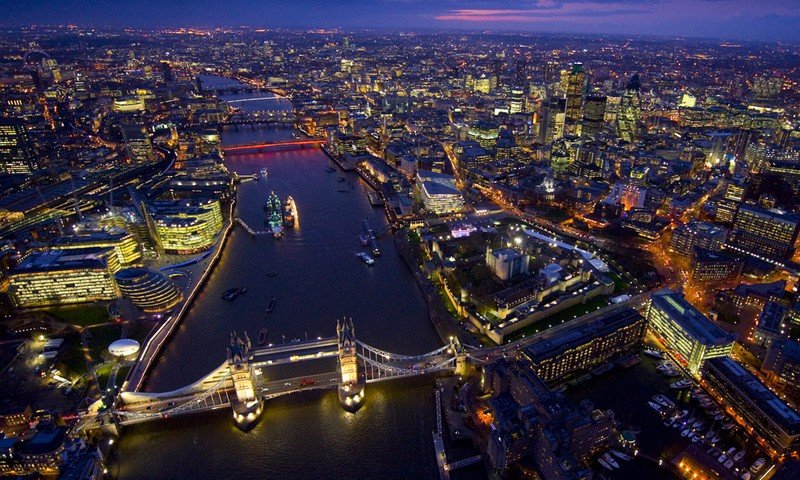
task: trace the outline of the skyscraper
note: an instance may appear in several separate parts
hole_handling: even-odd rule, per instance
[[[640,95],[641,83],[638,74],[634,74],[627,84],[621,100],[619,111],[617,117],[617,124],[618,136],[622,139],[628,142],[633,142],[637,139],[638,133],[638,124],[641,114],[641,102]]]
[[[581,133],[581,138],[592,138],[602,131],[603,127],[606,103],[606,97],[602,95],[589,95],[585,98],[583,110],[583,119]]]
[[[543,144],[548,144],[558,139],[563,137],[566,100],[562,98],[552,98],[543,105],[542,112],[543,114],[541,124],[543,128],[540,127],[540,137]]]
[[[578,123],[581,117],[582,98],[586,89],[587,81],[587,77],[582,63],[574,63],[565,78],[566,82],[564,89],[566,96],[565,127],[565,133],[570,134],[575,134],[577,129]]]
[[[0,117],[0,172],[8,174],[29,174],[38,168],[38,164],[34,150],[30,142],[24,126],[21,121],[11,118]]]
[[[142,127],[136,126],[122,128],[123,137],[128,158],[131,163],[148,163],[154,160],[155,156],[150,138]]]
[[[525,102],[525,98],[524,91],[522,87],[513,87],[511,90],[509,100],[509,113],[513,114],[518,113],[523,111]]]
[[[776,260],[785,260],[793,254],[800,227],[800,219],[797,215],[774,209],[768,209],[746,204],[741,204],[736,214],[727,247],[740,252],[762,258]]]

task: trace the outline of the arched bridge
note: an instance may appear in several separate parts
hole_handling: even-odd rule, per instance
[[[226,361],[216,369],[196,382],[182,388],[168,392],[121,392],[112,411],[114,423],[126,425],[223,408],[232,408],[237,426],[246,430],[256,423],[262,412],[265,400],[301,391],[337,388],[342,406],[349,411],[356,411],[363,403],[365,384],[394,379],[445,372],[464,373],[469,356],[466,349],[455,339],[441,348],[419,355],[403,355],[382,350],[355,339],[352,319],[345,319],[337,324],[337,336],[270,346],[253,349],[246,333],[243,338],[232,333]],[[336,368],[315,374],[292,378],[273,378],[272,367],[295,363],[316,361],[330,366],[330,359],[336,359]]]

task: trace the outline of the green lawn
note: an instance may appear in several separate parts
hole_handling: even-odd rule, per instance
[[[50,313],[73,325],[81,326],[85,327],[107,322],[109,319],[106,307],[99,305],[81,305],[77,306],[67,306],[50,309]]]
[[[87,333],[91,358],[96,361],[102,358],[102,355],[106,350],[109,344],[121,338],[122,331],[119,325],[112,324],[98,327],[89,328]]]
[[[606,274],[610,279],[614,281],[615,288],[614,289],[614,295],[622,293],[626,291],[630,288],[630,283],[625,281],[617,274],[613,272],[610,272]]]
[[[57,361],[61,370],[65,377],[77,376],[85,374],[87,370],[86,362],[80,337],[76,332],[63,337],[65,341],[62,347],[62,352]]]
[[[562,323],[567,322],[603,307],[608,304],[606,296],[600,296],[588,301],[584,304],[575,305],[560,312],[538,321],[522,329],[517,331],[506,337],[506,342],[516,341],[524,336],[527,337]]]

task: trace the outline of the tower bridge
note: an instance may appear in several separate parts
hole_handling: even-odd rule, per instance
[[[236,426],[246,431],[257,423],[265,407],[264,402],[273,398],[303,391],[336,388],[341,405],[347,410],[355,413],[363,404],[366,384],[394,379],[439,373],[464,373],[470,357],[460,343],[454,339],[439,349],[420,355],[403,355],[382,350],[357,340],[352,319],[337,321],[337,336],[263,347],[254,349],[249,338],[232,333],[226,362],[194,383],[169,392],[147,392],[125,391],[120,394],[111,413],[112,421],[118,425],[127,425],[231,407]],[[273,379],[270,370],[273,366],[322,360],[336,358],[336,369],[300,377]]]

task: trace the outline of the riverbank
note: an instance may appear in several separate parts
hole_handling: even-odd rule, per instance
[[[209,263],[195,284],[191,287],[191,291],[182,304],[178,313],[169,317],[160,325],[156,327],[154,331],[148,338],[142,348],[139,358],[134,366],[129,371],[128,376],[123,384],[121,391],[140,391],[146,383],[147,373],[165,345],[190,308],[197,295],[202,289],[217,264],[234,226],[234,213],[236,205],[236,195],[231,202],[226,226],[219,240],[212,250],[212,254]]]
[[[419,266],[418,262],[419,252],[414,253],[414,247],[408,239],[406,229],[401,229],[393,234],[394,243],[401,258],[415,277],[418,287],[425,298],[429,319],[444,344],[449,343],[451,337],[455,337],[463,344],[475,344],[477,339],[462,329],[458,321],[452,317],[441,300],[436,287],[425,274]]]

